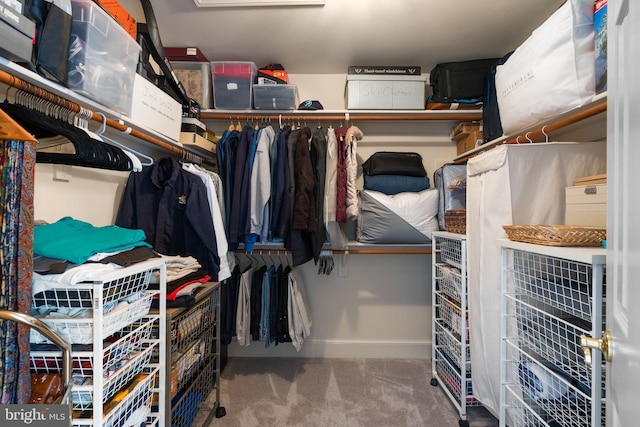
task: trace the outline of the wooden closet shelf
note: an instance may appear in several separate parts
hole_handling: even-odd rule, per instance
[[[502,144],[544,143],[549,141],[553,132],[565,129],[573,125],[594,117],[607,111],[607,101],[606,94],[596,99],[593,103],[573,111],[567,113],[555,121],[546,124],[542,126],[514,136],[505,136],[487,143],[460,155],[453,160],[457,163],[465,163],[472,157]]]
[[[192,152],[181,147],[162,140],[146,133],[128,126],[121,122],[107,117],[89,109],[91,115],[91,119],[101,124],[105,122],[106,126],[132,136],[168,151],[178,154],[184,159],[191,160],[199,160],[203,163],[215,166],[216,162],[204,158],[196,153]],[[64,108],[73,112],[80,112],[83,107],[78,103],[74,102],[18,77],[3,70],[0,70],[0,82],[16,89],[21,90],[51,103]]]

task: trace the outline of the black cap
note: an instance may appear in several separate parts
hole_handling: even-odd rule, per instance
[[[305,100],[298,106],[298,110],[322,110],[323,108],[322,104],[319,101],[315,100]]]

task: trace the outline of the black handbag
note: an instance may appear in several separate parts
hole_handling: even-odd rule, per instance
[[[36,35],[33,53],[32,64],[37,72],[44,77],[68,87],[68,75],[69,49],[73,17],[58,6],[44,0],[31,0],[28,10],[28,17],[34,21],[36,26]]]
[[[422,162],[422,158],[419,153],[409,152],[390,152],[384,151],[382,152],[377,152],[372,155],[364,162],[362,166],[364,174],[372,176],[375,175],[399,175],[419,177],[424,177],[427,175]]]

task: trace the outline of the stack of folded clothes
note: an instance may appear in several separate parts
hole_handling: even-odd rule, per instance
[[[437,220],[438,198],[438,191],[430,188],[430,181],[424,168],[421,157],[418,153],[402,152],[376,152],[362,165],[364,182],[363,189],[360,193],[358,225],[356,239],[362,243],[401,244],[410,244],[429,243],[432,231],[438,230]]]

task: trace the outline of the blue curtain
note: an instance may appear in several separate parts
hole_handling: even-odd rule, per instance
[[[34,226],[33,195],[35,156],[35,144],[30,142],[1,140],[0,160],[1,174],[0,209],[0,219],[2,247],[0,254],[0,266],[2,273],[0,288],[0,308],[30,314],[33,261],[33,230]],[[27,403],[30,393],[29,350],[29,328],[12,322],[0,320],[0,404]]]

